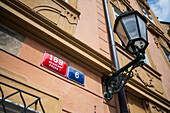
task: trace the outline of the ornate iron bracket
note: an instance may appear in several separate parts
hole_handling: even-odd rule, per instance
[[[119,92],[125,85],[127,82],[127,80],[133,77],[133,73],[132,70],[139,66],[144,64],[144,60],[145,58],[144,54],[140,53],[139,53],[136,58],[136,59],[126,65],[117,71],[107,78],[105,79],[103,83],[105,87],[105,90],[104,95],[107,101],[111,100],[113,98],[113,94],[115,94]]]

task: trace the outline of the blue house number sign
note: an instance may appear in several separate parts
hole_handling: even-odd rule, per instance
[[[72,80],[82,85],[84,85],[84,73],[83,73],[78,70],[73,68],[73,67],[70,66],[68,67],[67,78]]]

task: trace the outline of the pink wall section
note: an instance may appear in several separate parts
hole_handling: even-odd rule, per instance
[[[100,53],[109,59],[110,59],[110,51],[108,38],[105,17],[104,11],[103,4],[102,0],[78,0],[77,7],[78,9],[81,13],[79,19],[78,24],[76,28],[75,37],[80,40],[84,43],[86,44]]]
[[[99,51],[99,45],[97,26],[97,15],[96,11],[97,13],[97,8],[93,6],[96,6],[96,0],[78,0],[77,7],[77,9],[81,12],[78,22],[78,26],[77,24],[75,35],[78,39],[87,44],[91,47],[97,51]]]
[[[154,42],[152,35],[148,30],[148,36],[149,44],[148,49],[153,61],[155,66],[156,66],[157,71],[161,73],[162,75],[161,80],[162,78],[162,82],[166,95],[170,101],[170,95],[169,90],[170,92],[170,86],[169,88],[170,84],[170,81],[169,83],[170,79],[170,70],[168,65],[163,56],[163,54],[162,54],[160,49],[162,48],[158,48]]]
[[[116,107],[115,102],[116,104],[117,102],[118,104],[116,96],[112,101],[114,101],[111,106],[115,106],[110,108],[106,107],[108,105],[103,103],[104,99],[103,95],[102,88],[101,78],[95,75],[84,68],[83,68],[67,59],[47,48],[28,38],[27,38],[24,43],[21,51],[20,52],[19,56],[22,60],[19,59],[6,53],[1,51],[0,54],[1,61],[0,64],[1,66],[10,70],[24,77],[30,82],[39,86],[47,89],[51,91],[60,96],[63,100],[63,104],[62,106],[63,112],[67,112],[67,111],[75,113],[84,113],[85,110],[88,113],[94,112],[94,109],[96,112],[100,112],[104,113],[105,109],[107,108],[107,111],[112,109],[116,112]],[[53,54],[67,62],[69,65],[79,70],[85,74],[85,86],[82,86],[72,81],[42,67],[40,65],[41,59],[42,61],[43,54],[45,50]]]

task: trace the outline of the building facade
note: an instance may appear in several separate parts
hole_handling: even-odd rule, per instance
[[[103,94],[104,90],[103,79],[116,71],[114,66],[114,62],[111,58],[112,54],[110,47],[110,43],[103,0],[24,0],[1,0],[0,3],[0,85],[0,112],[14,113],[24,111],[24,110],[31,113],[39,112],[44,113],[120,113],[118,94],[113,95],[113,99],[110,101],[106,101]],[[168,36],[162,28],[159,22],[150,8],[146,0],[108,0],[109,11],[112,24],[114,27],[115,18],[120,14],[128,10],[136,10],[148,19],[147,28],[149,45],[146,51],[146,60],[144,66],[136,68],[134,71],[134,77],[129,80],[125,87],[126,98],[128,109],[130,113],[170,113],[170,64],[166,53],[170,53],[170,40]],[[122,45],[116,34],[114,34],[119,63],[120,67],[122,67],[135,58],[135,56],[126,51]]]

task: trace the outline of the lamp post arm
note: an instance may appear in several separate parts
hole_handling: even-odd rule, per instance
[[[136,58],[136,59],[132,61],[120,69],[116,71],[116,72],[111,75],[113,76],[108,76],[110,77],[106,78],[106,82],[110,82],[113,80],[111,79],[117,76],[119,76],[120,73],[126,70],[130,67],[136,64],[140,61],[142,60],[140,59],[145,59],[145,56],[143,54],[139,54]]]
[[[125,85],[127,82],[127,80],[133,77],[133,69],[139,66],[145,62],[143,61],[145,58],[144,54],[140,53],[139,53],[136,58],[136,59],[132,61],[117,71],[107,78],[106,78],[104,82],[105,88],[104,97],[105,95],[106,100],[108,100],[112,99],[113,96],[112,95],[119,92]],[[128,72],[129,67],[130,69]],[[122,84],[123,79],[124,81]]]

